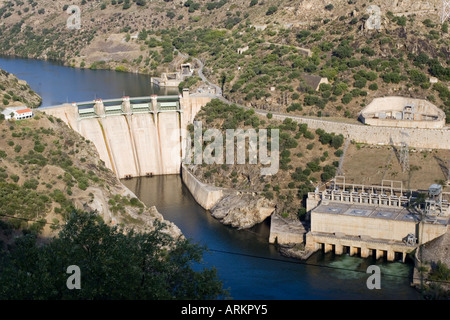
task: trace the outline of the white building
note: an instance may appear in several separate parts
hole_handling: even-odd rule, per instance
[[[20,106],[18,107],[9,107],[5,109],[2,113],[5,117],[6,120],[13,118],[16,120],[20,120],[30,118],[34,116],[33,111],[25,106]]]

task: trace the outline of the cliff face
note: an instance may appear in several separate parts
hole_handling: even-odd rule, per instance
[[[232,226],[233,228],[244,229],[250,228],[262,222],[270,216],[275,210],[275,206],[274,202],[256,194],[244,194],[237,192],[234,194],[230,194],[223,197],[211,210],[212,216],[220,220],[223,224]]]
[[[26,105],[29,107],[37,107],[42,103],[42,98],[30,88],[26,81],[20,80],[12,74],[4,70],[0,69],[0,108],[4,108],[10,106],[22,105]]]
[[[421,256],[422,261],[431,263],[435,264],[440,261],[450,268],[450,256],[449,252],[450,248],[450,231],[447,231],[447,233],[434,240],[427,243],[423,245],[422,252],[422,258]]]

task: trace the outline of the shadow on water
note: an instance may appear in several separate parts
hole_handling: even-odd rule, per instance
[[[210,251],[204,257],[206,264],[216,268],[226,288],[230,288],[231,296],[236,299],[282,299],[286,300],[299,299],[325,299],[329,300],[348,299],[418,299],[418,295],[409,285],[410,265],[399,263],[388,263],[344,255],[336,256],[331,253],[316,253],[306,262],[292,259],[281,256],[274,245],[268,243],[270,228],[269,220],[248,230],[237,230],[222,224],[197,204],[177,174],[170,176],[157,176],[150,178],[137,178],[122,182],[147,205],[155,205],[164,218],[176,224],[188,238],[195,242],[206,246]],[[382,290],[368,290],[366,283],[369,276],[366,272],[368,266],[375,263],[380,266],[382,275],[381,282]],[[395,274],[389,278],[387,274]]]

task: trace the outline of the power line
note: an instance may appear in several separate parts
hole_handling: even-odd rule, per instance
[[[367,274],[367,272],[362,270],[357,270],[346,268],[332,266],[319,264],[309,263],[302,261],[298,260],[296,261],[279,259],[277,258],[266,257],[249,254],[233,252],[222,250],[212,249],[208,248],[208,251],[224,254],[228,254],[231,255],[248,257],[258,259],[268,260],[278,262],[302,265],[308,266],[325,268],[330,269],[355,272],[360,273]],[[409,279],[409,277],[399,275],[387,274],[382,274],[383,276],[387,276],[406,279]],[[445,283],[450,284],[450,281],[440,280],[429,280],[433,282]],[[411,277],[414,280],[420,280],[420,278]]]
[[[45,222],[43,221],[31,219],[27,219],[27,218],[13,216],[4,214],[0,214],[0,217],[4,217],[16,219],[25,221],[30,222],[34,222],[41,223],[49,225],[60,225],[58,224],[49,222],[45,221]]]
[[[319,264],[309,263],[303,261],[297,260],[285,260],[276,258],[259,256],[257,255],[241,253],[222,250],[207,248],[207,251],[224,254],[247,257],[252,258],[272,261],[293,264],[309,266],[314,267],[319,267],[329,269],[355,272],[360,273],[367,274],[367,272],[362,270],[357,270],[346,268],[332,266]],[[4,217],[17,219],[27,221],[42,223],[49,225],[60,225],[54,223],[41,221],[30,219],[12,216],[3,214],[0,214],[0,217]],[[406,279],[409,279],[409,277],[399,276],[401,275],[386,274],[382,274],[383,276],[387,276]],[[450,284],[450,281],[440,280],[430,280],[432,282]],[[412,277],[413,280],[421,280],[421,278]]]

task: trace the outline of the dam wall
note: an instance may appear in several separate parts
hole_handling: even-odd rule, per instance
[[[134,144],[138,161],[139,176],[146,176],[152,173],[163,172],[163,167],[162,158],[160,152],[160,140],[158,134],[158,129],[156,124],[156,120],[153,114],[152,115],[138,114],[130,117],[130,130]]]
[[[180,96],[144,97],[132,98],[126,97],[114,100],[97,100],[78,104],[74,103],[40,109],[45,113],[60,119],[77,132],[96,146],[100,159],[104,162],[106,167],[112,170],[119,179],[143,176],[179,174],[181,169],[183,136],[188,124],[192,122],[195,116],[202,106],[211,101],[212,97],[190,97],[188,92]]]
[[[132,134],[126,116],[113,116],[111,117],[102,118],[100,121],[105,138],[103,143],[106,143],[109,148],[112,160],[117,171],[116,173],[118,177],[122,178],[127,177],[134,177],[139,176],[139,165],[136,153],[136,149],[132,139]]]
[[[104,161],[106,167],[109,168],[117,174],[117,170],[107,143],[106,138],[103,127],[98,119],[87,119],[83,121],[80,121],[74,129],[78,132],[84,137],[92,142],[95,146],[99,154],[100,159]]]

